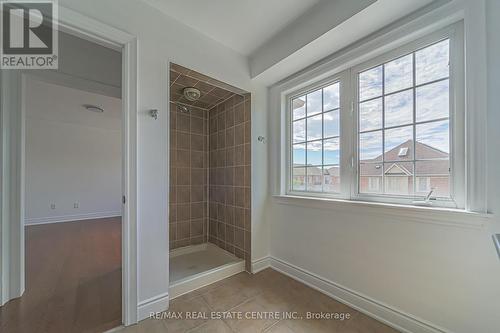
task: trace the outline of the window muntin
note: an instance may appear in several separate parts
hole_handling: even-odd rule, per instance
[[[292,152],[291,182],[290,187],[291,191],[330,193],[338,193],[340,189],[340,82],[337,81],[298,97],[291,99],[291,115],[292,119],[291,132]]]
[[[338,168],[342,181],[338,191],[330,193],[306,191],[305,177],[298,181],[299,177],[293,178],[293,150],[288,152],[286,193],[294,195],[305,195],[390,203],[411,204],[424,198],[433,189],[431,205],[435,206],[465,208],[465,127],[463,69],[462,33],[457,24],[397,48],[368,61],[337,73],[329,81],[338,80],[342,86],[342,117],[334,124],[339,126],[339,142],[342,152]],[[320,115],[315,111],[306,115],[306,95],[319,89],[309,87],[287,95],[288,132],[290,149],[294,142],[291,136],[294,121],[303,120],[303,139],[294,144],[304,144],[302,150],[296,149],[295,154],[301,157],[304,164],[296,166],[296,176],[314,166],[306,165],[307,136],[305,118]],[[330,182],[331,174],[322,174],[311,181],[310,189],[319,189],[319,179],[323,179],[321,191]],[[293,116],[295,109],[291,102],[303,96],[302,116]],[[415,146],[397,147],[398,143],[411,137]],[[416,149],[424,145],[446,148],[431,149],[433,154]],[[420,178],[429,179],[427,187],[420,183]],[[317,169],[310,169],[310,175],[318,174]],[[442,47],[442,42],[448,43],[447,47]],[[391,159],[383,159],[390,154]],[[362,92],[359,87],[366,87]]]
[[[446,39],[426,47],[363,71],[357,74],[358,94],[358,190],[360,194],[392,195],[405,197],[424,196],[433,188],[435,197],[450,198],[450,130],[449,123],[450,119],[449,54],[450,40]],[[372,177],[379,177],[382,185],[376,192],[370,183]],[[423,191],[424,187],[419,184],[421,177],[429,178],[430,186],[429,191]]]

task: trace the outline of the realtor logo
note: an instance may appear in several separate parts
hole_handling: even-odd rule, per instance
[[[1,36],[1,57],[0,68],[5,69],[58,69],[58,35],[56,27],[57,17],[57,0],[34,1],[1,0],[1,27],[2,31]]]

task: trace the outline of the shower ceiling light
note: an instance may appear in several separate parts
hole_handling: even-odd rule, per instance
[[[201,95],[201,93],[199,89],[192,87],[188,87],[183,89],[183,94],[186,99],[190,101],[195,101],[199,99]]]

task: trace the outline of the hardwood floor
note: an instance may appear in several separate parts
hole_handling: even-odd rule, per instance
[[[26,291],[22,297],[11,301],[0,308],[0,332],[18,333],[101,332],[121,325],[121,218],[100,219],[30,226],[26,228]]]

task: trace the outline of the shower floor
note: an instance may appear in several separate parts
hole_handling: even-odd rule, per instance
[[[170,270],[169,274],[170,282],[170,298],[172,299],[179,296],[243,271],[244,269],[244,261],[240,259],[220,248],[210,243],[206,243],[198,245],[180,248],[171,251],[170,258]]]

